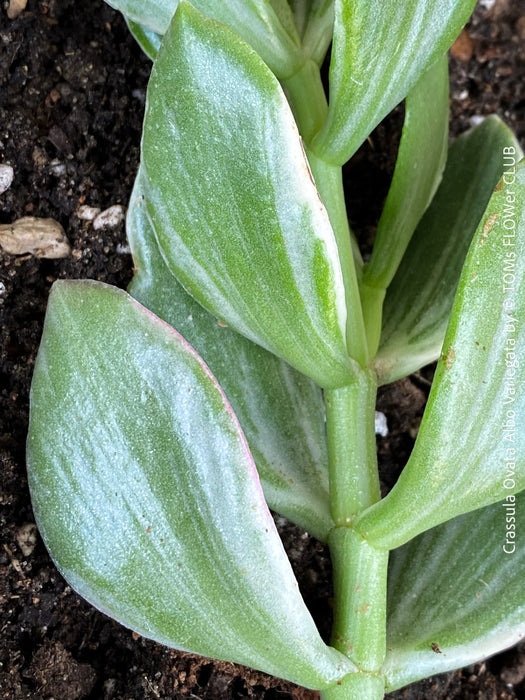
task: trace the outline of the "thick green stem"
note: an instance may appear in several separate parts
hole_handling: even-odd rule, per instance
[[[313,61],[307,61],[301,70],[282,83],[295,116],[318,192],[327,210],[337,243],[345,291],[347,311],[347,343],[350,355],[363,367],[351,385],[325,392],[329,457],[331,510],[335,526],[328,537],[334,572],[334,623],[332,644],[354,662],[360,671],[344,678],[340,684],[323,691],[321,700],[380,700],[384,694],[384,679],[381,673],[386,647],[386,572],[388,552],[371,546],[350,527],[359,513],[380,499],[377,465],[374,416],[377,379],[374,372],[368,369],[370,356],[369,342],[374,349],[378,342],[376,314],[372,326],[366,330],[359,286],[363,264],[359,250],[348,224],[343,189],[341,168],[327,163],[316,155],[307,147],[326,119],[327,105],[318,67]]]
[[[385,683],[383,678],[377,675],[361,674],[352,674],[343,679],[340,685],[333,686],[321,692],[321,700],[383,700],[385,689]]]
[[[374,421],[377,381],[374,371],[363,370],[354,384],[334,390],[325,392],[329,458],[331,511],[336,526],[329,535],[329,544],[333,567],[334,595],[334,620],[332,636],[332,645],[350,658],[361,671],[345,678],[340,686],[335,686],[322,694],[322,700],[378,700],[384,696],[384,679],[381,673],[386,651],[386,597],[388,550],[374,548],[351,527],[356,515],[380,499]]]
[[[282,81],[282,85],[293,112],[304,143],[308,145],[315,134],[323,125],[326,119],[328,108],[326,97],[322,83],[318,65],[313,60],[308,59],[300,70],[290,77]]]
[[[383,304],[386,293],[386,288],[368,286],[361,280],[360,287],[361,300],[363,311],[363,315],[365,319],[366,331],[369,352],[371,357],[375,356],[379,347],[382,323],[383,309]]]
[[[370,370],[363,370],[353,384],[338,389],[325,391],[331,506],[332,516],[337,526],[349,526],[357,514],[380,499],[380,491],[377,462],[375,431],[375,402],[377,387],[376,374]]]
[[[332,635],[332,645],[350,658],[362,672],[374,675],[379,673],[384,662],[386,650],[386,590],[388,550],[376,549],[352,529],[341,527],[332,529],[329,539],[329,544],[334,573],[334,598],[337,604],[334,610],[334,621]]]

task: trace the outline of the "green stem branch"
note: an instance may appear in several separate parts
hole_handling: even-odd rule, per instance
[[[388,556],[388,551],[374,548],[352,529],[341,527],[332,529],[329,539],[329,544],[334,573],[334,598],[337,604],[334,610],[334,619],[332,635],[332,645],[350,658],[363,673],[377,675],[380,671],[384,662],[386,650],[386,583]]]
[[[356,515],[380,499],[380,489],[377,465],[375,430],[375,402],[377,387],[376,374],[370,370],[363,370],[353,384],[338,389],[325,391],[331,506],[332,515],[336,526],[350,526]]]
[[[377,384],[375,373],[368,369],[370,356],[369,343],[374,350],[378,342],[376,313],[367,337],[359,287],[363,263],[357,244],[349,228],[344,197],[341,168],[327,163],[308,148],[308,144],[323,125],[327,115],[327,105],[318,67],[313,61],[307,61],[301,70],[282,83],[298,124],[314,180],[321,198],[327,210],[337,243],[345,291],[347,314],[347,344],[350,355],[360,364],[362,369],[351,385],[325,392],[327,423],[331,509],[335,526],[328,537],[334,572],[334,622],[332,644],[351,659],[359,669],[358,673],[349,674],[340,684],[323,691],[321,700],[380,700],[384,694],[384,679],[381,673],[386,651],[386,589],[388,552],[374,548],[350,527],[359,513],[380,499],[375,436],[375,403]]]

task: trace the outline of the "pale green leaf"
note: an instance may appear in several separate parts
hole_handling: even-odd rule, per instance
[[[123,13],[126,18],[161,35],[163,35],[167,29],[175,12],[179,0],[106,0],[107,4]]]
[[[142,147],[146,204],[159,246],[169,267],[190,294],[216,316],[242,334],[280,356],[325,388],[348,383],[353,365],[347,354],[345,293],[337,247],[329,219],[312,180],[292,114],[278,82],[256,54],[229,29],[208,19],[186,3],[180,5],[154,66],[149,84]]]
[[[294,34],[289,15],[285,16],[282,7],[278,14],[285,20],[285,27],[281,22],[272,4],[280,5],[284,0],[274,0],[273,4],[266,0],[191,0],[191,4],[205,15],[230,27],[259,53],[262,58],[279,78],[285,78],[296,72],[305,60],[300,47],[298,34]],[[179,4],[179,0],[107,0],[108,4],[122,12],[126,18],[162,36],[167,30]]]
[[[404,125],[393,178],[378,226],[371,259],[364,269],[363,284],[386,289],[392,280],[418,223],[433,197],[441,180],[447,157],[449,108],[448,60],[445,54],[423,75],[407,96]]]
[[[297,27],[301,38],[304,53],[320,65],[324,59],[332,38],[334,21],[334,0],[290,0],[290,4],[293,10]]]
[[[347,161],[376,126],[408,93],[428,67],[449,48],[474,8],[475,0],[414,0],[408,3],[395,0],[336,0],[334,34],[330,75],[330,104],[327,122],[312,144],[313,151],[333,163],[342,164]]]
[[[312,381],[295,371],[286,363],[232,330],[219,325],[216,319],[188,295],[167,268],[161,256],[145,211],[139,172],[127,214],[127,234],[133,255],[136,272],[128,290],[131,295],[179,331],[204,359],[225,392],[239,420],[256,463],[266,499],[270,507],[324,541],[333,525],[329,507],[328,486],[328,461],[326,444],[324,406],[320,390]]]
[[[418,534],[457,515],[488,505],[525,488],[525,448],[522,429],[525,422],[525,394],[521,389],[525,383],[525,162],[516,167],[517,148],[510,147],[506,158],[501,154],[505,170],[474,237],[461,276],[441,356],[417,440],[410,458],[398,481],[388,496],[365,512],[355,527],[373,543],[390,549],[399,546]]]
[[[180,335],[122,291],[97,282],[56,282],[51,295],[31,392],[31,415],[28,442],[28,473],[36,519],[44,540],[61,573],[76,590],[98,608],[145,637],[179,649],[246,664],[306,686],[321,687],[336,680],[353,668],[347,659],[323,643],[299,593],[298,586],[262,494],[255,467],[236,417],[210,371]]]
[[[525,637],[525,548],[519,534],[525,532],[525,493],[452,520],[422,535],[392,554],[390,558],[388,607],[387,654],[384,670],[387,680],[387,689],[392,690],[425,677],[476,663],[512,645]]]
[[[148,57],[153,61],[156,57],[160,48],[162,37],[156,32],[125,17],[128,28],[141,48]]]
[[[503,148],[514,147],[520,153],[514,135],[496,116],[486,119],[478,126],[457,138],[451,146],[443,180],[430,206],[416,230],[396,275],[387,292],[384,304],[383,324],[379,351],[374,362],[380,383],[384,384],[405,376],[436,360],[440,355],[460,274],[471,240],[495,187],[503,172]]]

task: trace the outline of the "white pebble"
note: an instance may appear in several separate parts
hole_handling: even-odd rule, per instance
[[[473,115],[469,120],[470,125],[473,127],[477,126],[482,123],[485,119],[485,117],[480,115]]]
[[[113,205],[96,216],[93,222],[93,229],[98,230],[105,228],[115,228],[123,221],[125,213],[122,205]]]
[[[27,4],[27,0],[10,0],[9,5],[7,9],[7,15],[9,19],[16,19],[25,9]]]
[[[494,6],[496,4],[496,0],[479,0],[479,4],[485,9],[487,10],[491,10]]]
[[[389,432],[386,417],[384,413],[376,411],[375,414],[375,433],[383,437],[387,437]]]
[[[65,175],[67,170],[66,165],[57,159],[54,159],[49,165],[50,170],[53,175],[57,177],[61,177]]]
[[[0,164],[0,194],[4,193],[11,185],[13,181],[14,175],[14,170],[10,165]]]
[[[76,215],[79,219],[87,221],[93,221],[101,212],[100,208],[87,205],[82,205],[77,208]]]
[[[0,246],[6,253],[15,255],[31,254],[37,257],[54,259],[66,257],[70,254],[71,249],[63,228],[58,222],[50,218],[23,217],[10,224],[0,225]]]

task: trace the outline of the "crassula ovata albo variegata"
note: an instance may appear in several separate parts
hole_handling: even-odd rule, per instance
[[[69,583],[94,605],[138,633],[172,647],[248,665],[321,692],[323,700],[368,700],[432,674],[470,664],[518,641],[524,635],[524,572],[525,468],[520,430],[524,422],[525,171],[519,146],[501,120],[491,116],[448,146],[448,73],[445,53],[473,10],[473,1],[297,0],[192,0],[111,0],[154,63],[147,98],[140,167],[128,211],[127,230],[137,272],[127,292],[93,281],[57,282],[52,290],[32,386],[27,468],[36,518],[50,554]],[[364,263],[344,208],[341,168],[377,124],[403,98],[405,121],[395,171],[370,260]],[[387,497],[380,497],[374,429],[376,387],[405,376],[436,359],[439,363],[416,444],[400,479]],[[322,640],[302,598],[267,506],[329,544],[334,570],[334,623],[330,645]],[[332,40],[328,102],[320,79],[320,66]]]

